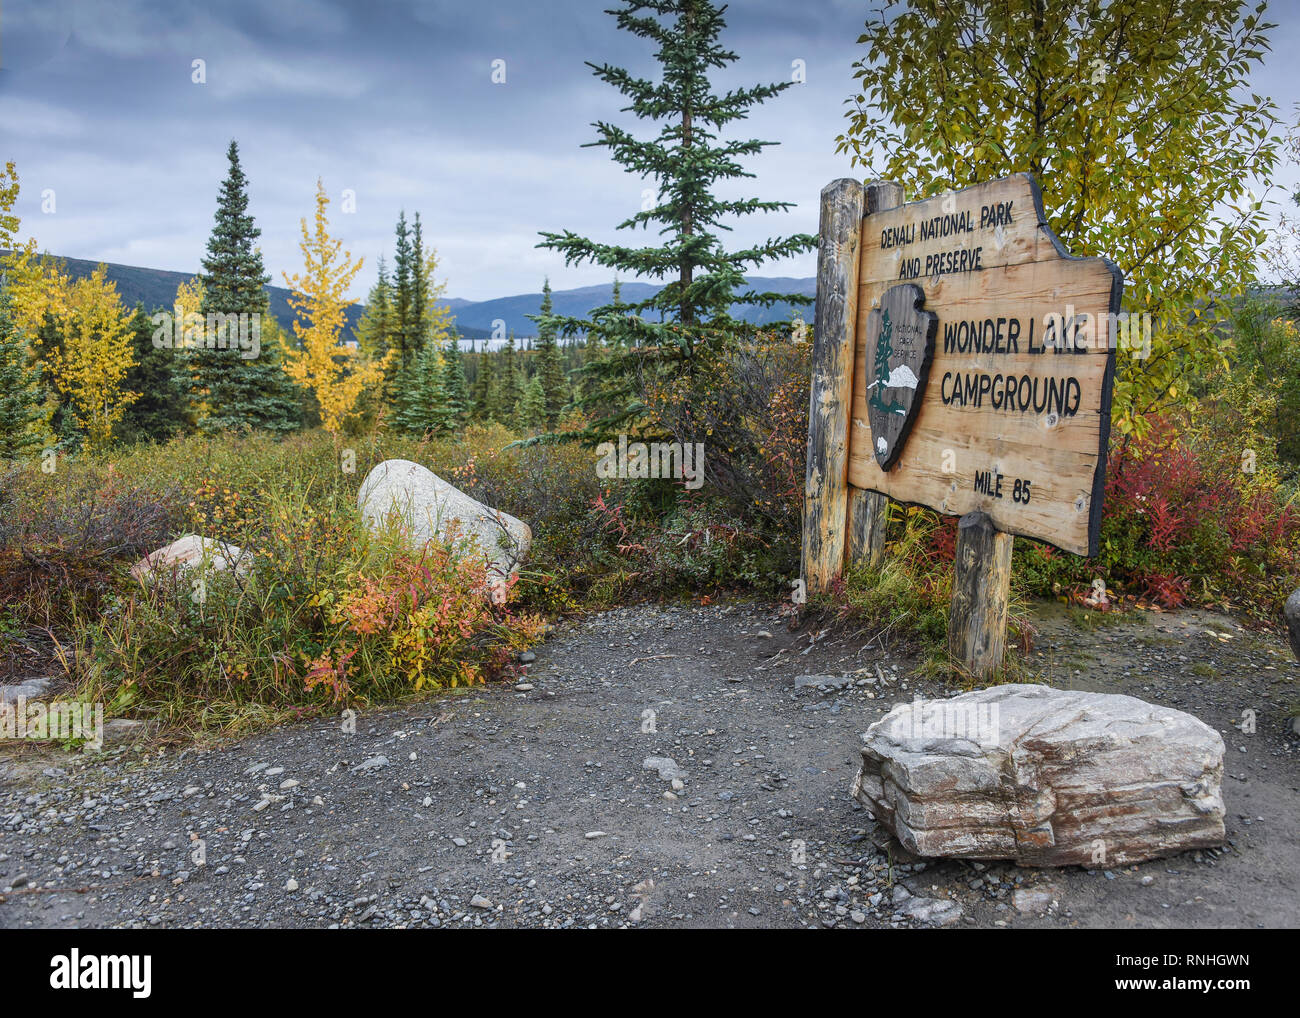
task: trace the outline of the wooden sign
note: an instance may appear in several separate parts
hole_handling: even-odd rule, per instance
[[[1026,173],[863,217],[860,242],[855,367],[848,470],[848,484],[951,515],[986,512],[999,532],[1035,538],[1071,553],[1095,555],[1099,534],[1122,277],[1108,259],[1071,257],[1047,227],[1038,187]],[[877,325],[905,283],[934,317],[933,357],[926,384],[917,388],[914,418],[879,412]]]
[[[888,181],[834,180],[822,192],[800,588],[810,595],[827,591],[847,561],[878,562],[883,554],[890,499],[959,516],[949,628],[949,657],[955,667],[986,680],[1000,671],[1004,648],[1013,535],[1030,537],[1076,554],[1095,555],[1099,538],[1116,345],[1125,327],[1119,312],[1123,278],[1110,260],[1071,257],[1047,226],[1039,190],[1030,176],[1021,174],[907,205],[900,185]]]

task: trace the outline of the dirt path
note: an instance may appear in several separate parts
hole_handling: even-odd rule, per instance
[[[320,722],[275,730],[206,751],[115,750],[96,760],[27,748],[0,754],[0,926],[618,926],[957,926],[1220,927],[1300,925],[1300,744],[1285,715],[1300,696],[1300,669],[1279,641],[1242,632],[1231,620],[1207,614],[1129,615],[1119,623],[1084,631],[1054,606],[1044,606],[1037,664],[1055,686],[1123,692],[1189,710],[1225,734],[1228,847],[1104,872],[1018,869],[1005,864],[901,863],[878,850],[863,834],[869,819],[849,798],[860,733],[894,703],[943,692],[941,684],[915,678],[913,659],[870,642],[872,632],[837,627],[810,646],[810,632],[791,633],[767,606],[628,608],[563,626],[538,652],[524,691],[497,687],[357,717],[355,735]],[[847,674],[841,689],[796,688],[796,676]],[[646,769],[650,757],[669,758],[683,772],[674,787],[670,765]],[[1256,711],[1256,734],[1238,732],[1243,709]],[[194,863],[195,839],[201,839],[206,864]]]

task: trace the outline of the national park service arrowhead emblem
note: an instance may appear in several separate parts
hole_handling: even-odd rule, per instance
[[[921,287],[911,282],[891,287],[881,298],[880,305],[869,312],[865,346],[867,358],[866,366],[868,419],[876,458],[882,471],[891,470],[901,454],[915,418],[921,407],[934,351],[938,315],[922,309],[926,296]]]

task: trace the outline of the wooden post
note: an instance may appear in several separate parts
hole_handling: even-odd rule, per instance
[[[963,515],[959,521],[954,566],[954,576],[948,632],[950,661],[980,681],[989,681],[1000,670],[1004,654],[1013,542],[1013,536],[997,531],[988,515],[979,511]]]
[[[850,485],[848,501],[848,543],[846,564],[862,562],[870,566],[880,565],[886,546],[886,530],[889,502],[889,497],[879,493],[857,488]]]
[[[847,563],[864,562],[872,567],[878,565],[883,557],[886,545],[886,528],[890,499],[887,495],[850,486],[848,505],[848,532]],[[889,181],[875,180],[865,185],[864,215],[868,215],[896,208],[904,204],[904,190],[901,184]],[[855,315],[853,342],[856,351],[856,319]]]
[[[849,418],[851,410],[861,227],[865,206],[865,189],[858,180],[843,178],[829,183],[821,192],[817,288],[813,344],[805,496],[802,535],[801,573],[807,594],[824,593],[842,569],[845,554],[848,505]]]

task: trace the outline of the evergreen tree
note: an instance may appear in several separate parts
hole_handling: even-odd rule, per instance
[[[595,399],[600,390],[601,362],[607,357],[604,339],[605,329],[602,325],[586,332],[577,368],[572,372],[575,404],[601,415],[600,409],[595,407]],[[617,277],[613,280],[611,302],[606,306],[605,317],[613,318],[626,314],[621,295],[621,283]]]
[[[738,59],[717,42],[724,24],[721,10],[708,0],[627,0],[613,12],[619,28],[656,43],[661,81],[649,80],[608,64],[589,64],[596,75],[628,98],[627,109],[640,119],[662,123],[656,138],[643,141],[624,129],[602,121],[595,124],[598,141],[629,172],[658,181],[659,203],[619,224],[620,230],[657,225],[666,239],[660,246],[632,247],[600,243],[571,233],[543,233],[539,246],[561,251],[567,264],[589,262],[667,282],[658,293],[611,316],[609,306],[594,310],[590,321],[557,316],[553,324],[564,334],[602,330],[613,349],[601,365],[599,390],[585,395],[584,406],[603,406],[608,409],[577,437],[598,441],[644,415],[643,384],[668,371],[692,373],[698,353],[715,353],[757,329],[729,315],[733,302],[766,307],[779,302],[806,303],[807,299],[745,290],[745,272],[769,260],[787,257],[816,247],[814,235],[795,235],[728,252],[717,237],[724,218],[789,209],[791,203],[715,197],[719,183],[750,175],[738,162],[773,143],[756,140],[719,141],[718,132],[748,115],[750,108],[777,95],[794,82],[787,81],[715,93],[708,74]]]
[[[540,376],[535,374],[524,388],[519,401],[516,406],[514,415],[519,427],[526,430],[538,431],[546,426],[546,410],[545,395]]]
[[[430,269],[423,244],[421,219],[418,210],[414,217],[410,249],[412,269],[411,286],[411,303],[409,311],[409,325],[406,332],[413,349],[421,351],[430,338]]]
[[[444,381],[445,369],[441,352],[434,344],[428,344],[417,361],[414,370],[406,374],[407,384],[399,393],[394,422],[398,429],[411,434],[421,435],[442,433],[451,430],[453,426],[448,410],[448,404]]]
[[[547,278],[543,287],[543,294],[539,316],[528,316],[539,325],[538,350],[538,374],[540,378],[546,407],[546,426],[551,429],[556,426],[564,409],[569,403],[569,386],[556,339],[556,328],[551,287]]]
[[[463,425],[472,407],[457,335],[453,334],[450,343],[442,350],[443,370],[443,386],[446,418],[452,428],[458,428]]]
[[[127,442],[150,441],[165,441],[184,430],[190,422],[188,398],[189,378],[184,361],[179,361],[173,349],[155,347],[153,338],[156,327],[141,303],[137,304],[127,327],[134,345],[135,363],[128,372],[123,382],[124,388],[139,394],[137,400],[128,407],[118,429],[119,436]]]
[[[355,335],[360,349],[371,361],[380,362],[394,346],[395,316],[393,287],[387,275],[384,258],[381,254],[378,259],[378,277],[367,297],[365,310],[355,328]]]
[[[39,367],[29,364],[29,352],[22,334],[17,330],[12,313],[10,296],[5,288],[0,287],[0,461],[19,459],[43,446],[42,432],[46,421],[45,398]]]
[[[418,263],[414,259],[404,210],[400,213],[396,228],[394,287],[395,298],[394,306],[398,356],[396,370],[399,378],[414,368],[422,353],[423,345],[418,333],[412,327],[412,310],[414,299],[414,281],[418,271]]]
[[[378,257],[377,280],[368,295],[365,309],[354,330],[358,347],[365,358],[374,363],[384,365],[381,384],[362,393],[358,402],[358,415],[362,428],[369,428],[382,407],[395,407],[397,356],[395,352],[391,360],[384,361],[388,354],[395,349],[396,335],[395,291],[387,272],[383,254]]]
[[[437,265],[436,252],[431,248],[426,249],[423,242],[421,217],[418,211],[409,226],[404,211],[399,216],[396,231],[395,267],[389,291],[389,310],[392,320],[392,348],[395,353],[385,380],[385,401],[395,406],[400,402],[402,391],[409,391],[415,384],[407,376],[422,369],[420,363],[429,342],[440,348],[451,332],[454,318],[449,309],[436,303],[445,289],[445,283],[436,284],[434,277]]]
[[[499,362],[495,373],[496,381],[496,396],[493,406],[493,417],[503,424],[510,425],[515,424],[515,410],[523,393],[513,330],[509,333],[507,343],[497,355]]]
[[[487,422],[492,416],[493,391],[495,387],[491,359],[488,353],[485,351],[477,356],[476,375],[473,386],[472,407],[472,419],[481,422]]]
[[[260,354],[253,358],[241,357],[241,350],[197,348],[190,357],[195,387],[207,409],[198,426],[207,432],[256,428],[279,432],[295,429],[300,424],[298,394],[281,367],[281,353],[261,322]],[[199,314],[256,315],[269,319],[268,297],[264,287],[269,282],[256,241],[261,234],[248,210],[247,180],[240,166],[237,143],[232,140],[228,149],[229,170],[218,195],[218,206],[200,277],[205,291]]]

